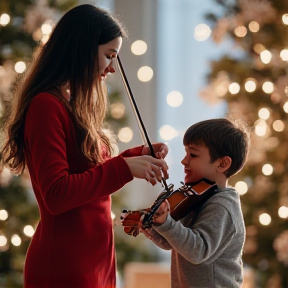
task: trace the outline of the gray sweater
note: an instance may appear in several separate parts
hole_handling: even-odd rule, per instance
[[[197,212],[191,213],[183,219],[179,221],[175,221],[169,214],[165,222],[160,226],[153,225],[153,229],[145,233],[156,245],[165,250],[172,250],[171,261],[171,288],[238,288],[242,285],[243,277],[242,250],[245,238],[245,227],[240,204],[240,198],[234,188],[226,188],[219,193],[211,197]]]

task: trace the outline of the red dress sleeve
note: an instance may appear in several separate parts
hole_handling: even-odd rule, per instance
[[[120,156],[114,157],[109,159],[101,165],[88,165],[83,171],[75,173],[71,171],[71,166],[77,167],[78,160],[80,166],[84,156],[75,152],[75,158],[67,160],[67,150],[76,145],[75,130],[74,137],[71,137],[74,127],[68,112],[63,103],[53,95],[46,93],[41,93],[34,98],[31,103],[27,113],[25,127],[25,155],[32,182],[40,194],[49,212],[55,215],[86,204],[100,198],[111,194],[119,189],[134,178],[125,160]]]
[[[130,149],[128,149],[124,151],[120,154],[118,155],[124,157],[128,157],[141,156],[141,155],[144,145],[140,145],[142,146],[135,147]]]

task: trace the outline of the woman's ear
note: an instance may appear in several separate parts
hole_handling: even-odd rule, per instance
[[[218,159],[218,161],[217,172],[222,173],[226,172],[230,167],[232,163],[232,159],[228,156],[225,156]]]

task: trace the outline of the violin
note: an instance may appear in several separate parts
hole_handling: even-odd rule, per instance
[[[191,184],[185,184],[181,182],[182,186],[175,190],[174,189],[174,185],[170,184],[168,187],[169,190],[163,190],[157,198],[151,207],[149,208],[138,210],[132,210],[122,209],[121,220],[132,220],[138,222],[142,222],[142,228],[144,229],[151,228],[153,223],[153,217],[156,212],[162,203],[167,199],[170,205],[170,214],[173,219],[177,221],[185,217],[190,213],[203,205],[211,196],[215,195],[217,189],[217,185],[216,183],[205,178],[204,178],[199,181]],[[139,228],[136,227],[124,226],[124,232],[129,235],[136,237],[140,233]]]

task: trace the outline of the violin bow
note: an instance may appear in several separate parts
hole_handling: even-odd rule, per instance
[[[142,139],[144,143],[146,142],[150,150],[151,154],[152,157],[156,158],[156,155],[150,140],[142,119],[137,105],[130,86],[127,78],[120,58],[118,54],[117,57],[117,62],[121,77],[125,88],[132,106],[135,115],[137,120],[137,122]],[[166,191],[166,192],[170,192],[168,186],[163,176],[162,178],[162,182]]]

